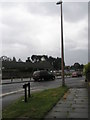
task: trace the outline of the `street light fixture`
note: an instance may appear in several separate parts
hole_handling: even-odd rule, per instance
[[[59,1],[56,3],[57,5],[62,3],[62,1]]]
[[[63,23],[62,10],[62,1],[60,1],[55,4],[57,5],[61,5],[61,59],[62,63],[61,61],[62,65],[61,63],[62,71],[62,86],[65,86],[64,71],[64,52],[63,39]]]

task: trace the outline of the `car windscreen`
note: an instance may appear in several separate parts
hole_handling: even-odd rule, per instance
[[[36,71],[32,74],[35,75],[40,74],[40,71]]]

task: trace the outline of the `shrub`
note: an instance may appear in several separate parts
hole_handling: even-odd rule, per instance
[[[84,70],[83,71],[86,78],[87,80],[89,78],[90,70],[90,62],[84,66]]]

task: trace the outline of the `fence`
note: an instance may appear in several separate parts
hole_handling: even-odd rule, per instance
[[[21,78],[30,78],[32,75],[33,74],[29,72],[25,72],[15,71],[2,71],[2,79],[8,79]]]

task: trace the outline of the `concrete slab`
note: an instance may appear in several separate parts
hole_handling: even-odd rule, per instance
[[[62,98],[51,111],[47,114],[45,118],[88,118],[88,90],[85,88],[71,88],[73,89],[69,89],[68,94],[66,99],[64,99]]]
[[[88,113],[83,113],[83,115],[81,111],[81,113],[75,112],[71,112],[73,113],[68,113],[70,114],[66,117],[69,118],[88,118]]]

